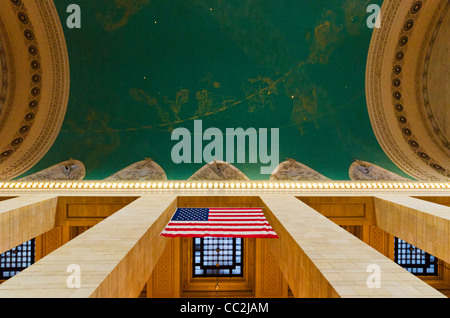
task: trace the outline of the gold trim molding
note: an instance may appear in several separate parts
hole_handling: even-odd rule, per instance
[[[183,191],[196,190],[232,190],[272,190],[276,191],[301,190],[376,190],[416,190],[445,191],[450,189],[450,182],[350,182],[346,181],[340,182],[280,182],[268,181],[204,182],[182,181],[146,182],[114,182],[92,181],[84,182],[0,182],[0,190],[104,190],[108,191],[115,190],[179,190]]]

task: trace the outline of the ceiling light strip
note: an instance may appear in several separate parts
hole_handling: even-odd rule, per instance
[[[268,189],[272,190],[313,189],[321,189],[325,190],[330,189],[433,189],[450,189],[450,182],[281,182],[263,181],[241,182],[200,182],[178,181],[152,182],[98,182],[94,181],[92,182],[0,182],[0,189],[103,189],[199,189]]]

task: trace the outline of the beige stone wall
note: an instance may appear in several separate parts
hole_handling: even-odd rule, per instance
[[[450,196],[430,197],[422,190],[424,200],[402,195],[385,197],[387,193],[371,196],[369,191],[357,195],[350,190],[348,194],[336,192],[332,196],[325,192],[287,194],[279,193],[254,193],[250,196],[234,192],[224,196],[215,191],[198,193],[178,190],[139,195],[134,190],[122,192],[118,197],[93,190],[89,196],[77,196],[76,191],[64,196],[24,195],[14,199],[12,191],[0,204],[4,212],[14,212],[20,216],[18,208],[35,205],[46,200],[54,201],[52,227],[37,234],[37,263],[0,286],[0,296],[7,297],[78,297],[196,297],[200,296],[215,297],[214,282],[190,279],[192,239],[167,239],[158,236],[178,206],[187,207],[212,206],[263,206],[268,219],[281,239],[276,240],[246,240],[246,273],[240,281],[221,282],[221,297],[441,297],[436,288],[445,293],[450,289],[449,271],[441,271],[439,278],[416,277],[393,263],[393,234],[380,223],[380,209],[387,217],[387,223],[391,223],[397,205],[408,204],[411,211],[419,210],[429,217],[447,210]],[[80,264],[82,271],[82,289],[67,289],[67,266],[71,264]],[[370,263],[380,265],[382,272],[382,289],[367,288],[367,267]],[[382,197],[389,201],[389,206],[378,205]],[[445,224],[439,220],[446,216],[441,215],[431,224]],[[32,224],[31,219],[23,218],[21,224]],[[449,235],[436,232],[438,240]],[[27,240],[23,236],[17,245]],[[421,236],[415,232],[412,238]],[[402,213],[399,221],[406,218]],[[434,227],[424,226],[428,231]],[[440,204],[430,203],[432,199]]]

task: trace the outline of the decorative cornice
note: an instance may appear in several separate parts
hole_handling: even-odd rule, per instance
[[[447,153],[450,157],[450,142],[441,130],[437,121],[436,116],[433,111],[430,102],[429,90],[430,86],[428,81],[428,77],[430,70],[431,57],[436,44],[437,38],[442,27],[445,18],[450,11],[450,2],[447,1],[442,7],[442,9],[436,10],[433,20],[436,23],[431,23],[427,31],[425,38],[430,39],[429,41],[424,41],[420,53],[418,60],[421,64],[417,66],[416,81],[417,103],[423,102],[424,107],[419,109],[421,117],[429,136],[431,136],[435,144],[441,151]]]
[[[10,42],[8,34],[7,34],[5,25],[0,14],[0,59],[2,71],[2,80],[0,100],[0,133],[10,113],[13,104],[14,98],[14,94],[8,94],[8,92],[14,92],[16,85],[16,77],[14,65],[15,65],[15,61]]]
[[[108,193],[113,190],[134,190],[143,191],[147,190],[156,191],[192,191],[199,190],[242,191],[246,190],[257,191],[289,191],[306,190],[310,191],[341,190],[355,191],[394,190],[429,190],[434,192],[441,191],[448,193],[450,186],[450,182],[363,182],[344,181],[330,182],[300,182],[278,181],[204,181],[200,182],[192,181],[165,181],[143,182],[116,182],[94,181],[77,182],[69,181],[52,181],[22,182],[0,182],[0,191],[24,191],[28,190],[35,191],[43,191],[66,190],[81,191],[86,190],[90,191],[97,190],[102,190]]]

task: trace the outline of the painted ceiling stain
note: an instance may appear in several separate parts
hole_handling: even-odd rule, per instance
[[[371,162],[404,176],[382,151],[372,131],[365,99],[365,67],[372,31],[366,24],[368,2],[359,0],[280,0],[276,1],[232,0],[192,0],[188,1],[162,0],[78,0],[82,13],[82,29],[65,29],[71,68],[71,87],[68,110],[60,135],[51,150],[28,174],[44,169],[69,158],[75,158],[85,163],[87,180],[101,180],[134,163],[150,157],[162,167],[170,180],[186,180],[205,164],[174,164],[171,159],[171,150],[176,142],[171,140],[171,132],[178,127],[193,128],[194,119],[202,119],[204,128],[215,127],[223,131],[227,128],[280,128],[280,163],[289,157],[334,180],[349,180],[349,167],[357,159]],[[260,175],[260,164],[236,164],[236,168],[253,180],[269,180],[271,175]],[[67,16],[66,9],[72,0],[57,0],[56,4],[63,26]],[[370,2],[381,4],[381,0]]]

